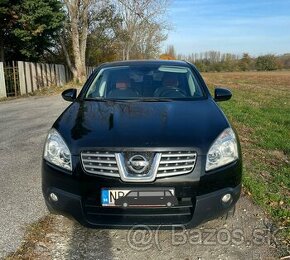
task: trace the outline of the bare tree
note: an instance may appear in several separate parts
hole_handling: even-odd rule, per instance
[[[63,34],[60,37],[60,42],[62,46],[66,59],[68,65],[70,69],[73,74],[74,80],[77,80],[81,82],[84,82],[86,78],[86,66],[85,62],[86,58],[86,49],[88,33],[89,25],[89,20],[90,10],[96,2],[95,0],[63,0],[64,5],[65,5],[68,17]],[[71,42],[72,54],[72,58],[69,54],[67,42]]]
[[[174,45],[168,45],[166,50],[166,54],[170,55],[172,58],[176,58],[176,53]]]
[[[148,58],[154,55],[159,48],[161,42],[165,40],[167,36],[166,33],[168,26],[165,17],[169,4],[168,0],[113,0],[117,7],[118,12],[123,20],[122,29],[127,35],[126,41],[123,42],[123,59],[129,60],[131,57],[136,58],[138,55],[144,58]]]
[[[134,58],[148,59],[150,58],[157,57],[160,51],[160,43],[166,39],[167,35],[164,33],[162,31],[159,24],[153,23],[150,24],[144,23],[144,25],[140,25],[139,30],[143,32],[138,34],[137,34],[135,43],[131,50],[130,56]]]
[[[138,58],[149,58],[157,55],[160,47],[160,43],[166,39],[167,35],[166,31],[168,28],[165,17],[168,6],[168,0],[112,0],[108,1],[104,0],[62,0],[67,14],[67,19],[65,23],[64,29],[60,37],[60,43],[69,68],[73,74],[74,79],[83,82],[86,77],[86,52],[88,36],[94,33],[95,29],[99,22],[98,16],[101,10],[111,5],[113,5],[119,18],[116,19],[117,23],[113,27],[118,26],[117,30],[111,28],[112,33],[116,35],[110,38],[114,39],[114,46],[121,46],[123,59]],[[110,33],[110,27],[105,29],[107,34]],[[90,48],[95,50],[97,46],[92,46],[92,41]]]

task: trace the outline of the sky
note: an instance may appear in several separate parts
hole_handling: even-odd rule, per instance
[[[246,52],[255,56],[271,53],[276,54],[290,53],[290,0],[172,0],[169,10],[169,20],[173,29],[169,31],[168,38],[164,45],[164,50],[168,44],[173,44],[177,53],[187,55],[191,53],[197,53],[211,50],[239,54]]]

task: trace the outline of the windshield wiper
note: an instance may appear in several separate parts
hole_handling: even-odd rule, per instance
[[[138,101],[143,102],[169,102],[174,101],[174,99],[166,98],[140,98],[142,99],[138,99]]]
[[[169,102],[173,101],[173,99],[167,98],[142,98],[126,99],[122,99],[112,98],[108,99],[100,98],[86,98],[83,100],[92,101],[109,102]]]
[[[109,99],[99,98],[86,98],[83,100],[87,101],[91,101],[106,102],[129,102],[133,100],[125,99],[117,99],[113,98]],[[133,101],[135,101],[134,99]]]

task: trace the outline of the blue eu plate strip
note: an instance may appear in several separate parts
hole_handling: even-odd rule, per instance
[[[103,204],[109,204],[109,190],[105,189],[102,189],[101,196],[102,205]]]

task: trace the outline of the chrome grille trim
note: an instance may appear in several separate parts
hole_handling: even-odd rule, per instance
[[[85,171],[89,173],[104,176],[115,177],[119,177],[119,171],[116,160],[115,153],[111,152],[82,152],[81,155],[82,164],[84,168]]]
[[[95,152],[85,152],[87,153],[82,153],[82,156],[92,156],[107,157],[115,157],[115,154],[113,153],[107,152],[103,153]]]
[[[85,171],[91,174],[103,176],[114,177],[120,178],[124,181],[130,181],[131,178],[131,181],[142,182],[150,181],[141,177],[136,178],[134,177],[125,178],[123,164],[126,162],[122,162],[122,166],[118,159],[121,155],[121,153],[115,152],[104,152],[86,151],[81,153],[81,159],[83,167]],[[197,157],[197,153],[192,151],[171,151],[167,152],[156,153],[160,159],[156,160],[151,166],[152,172],[156,174],[151,175],[150,182],[154,180],[151,178],[156,178],[176,176],[186,174],[192,172],[195,166]]]
[[[166,153],[162,153],[162,157],[172,157],[187,156],[195,156],[196,154],[197,153],[187,152],[189,153],[183,152],[164,152]]]
[[[179,152],[173,151],[175,152],[166,152],[162,153],[162,154],[157,174],[157,177],[165,177],[181,175],[189,173],[193,171],[196,162],[197,156],[196,152],[190,151],[177,151]]]
[[[164,170],[169,170],[180,169],[187,168],[191,168],[195,165],[193,163],[192,165],[188,165],[174,166],[168,166],[160,167],[157,169],[161,171]]]
[[[192,162],[192,159],[188,159],[184,160],[170,160],[170,163],[169,160],[168,160],[164,161],[166,160],[160,162],[160,164],[176,163]]]

